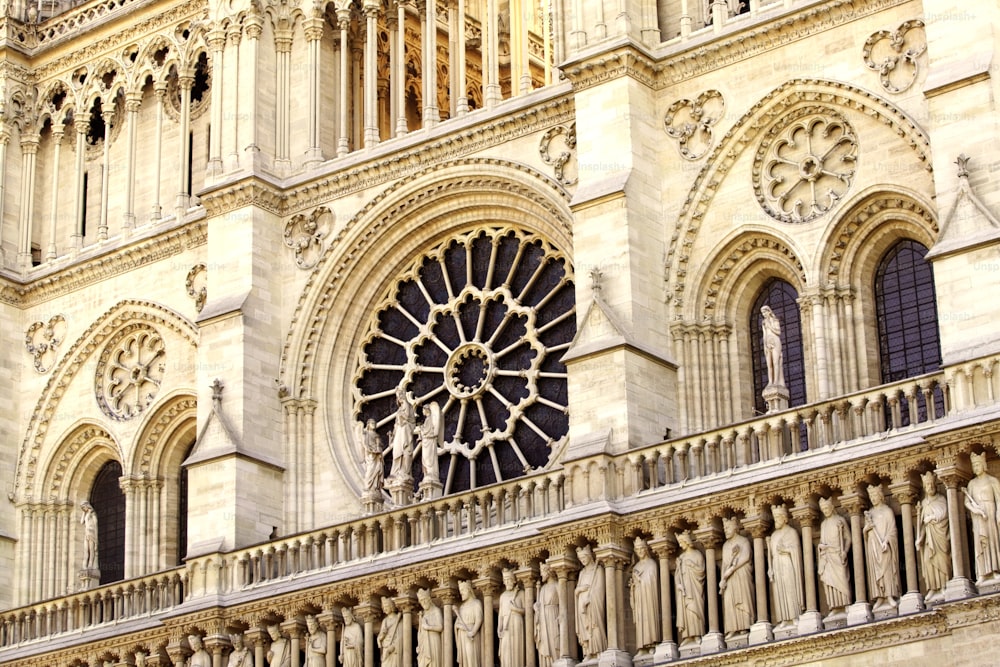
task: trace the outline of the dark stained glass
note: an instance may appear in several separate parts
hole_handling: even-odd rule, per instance
[[[109,461],[100,470],[96,476],[89,497],[89,501],[93,507],[98,519],[98,563],[100,570],[100,583],[104,584],[122,580],[124,576],[125,530],[125,498],[120,486],[119,480],[122,475],[122,466],[116,461]]]

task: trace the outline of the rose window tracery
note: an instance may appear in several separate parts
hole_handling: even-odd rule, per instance
[[[574,287],[568,259],[557,249],[534,235],[505,226],[463,233],[436,246],[405,270],[377,308],[361,347],[354,384],[356,424],[374,418],[383,448],[390,442],[397,408],[397,390],[401,387],[411,396],[417,416],[431,401],[440,407],[443,431],[438,463],[445,494],[512,478],[546,465],[564,444],[568,426],[565,368],[559,360],[575,334]],[[421,462],[415,460],[412,472],[415,482],[422,478]],[[392,450],[385,450],[385,471],[391,470]]]
[[[98,361],[96,376],[97,400],[103,412],[115,420],[126,421],[142,413],[152,402],[159,391],[165,370],[165,349],[163,339],[155,329],[146,325],[134,324],[122,330],[107,344]]]
[[[755,161],[755,193],[759,202],[768,214],[781,221],[799,223],[814,219],[827,212],[840,201],[852,184],[856,169],[857,139],[853,130],[846,120],[835,114],[827,112],[822,114],[812,113],[789,121],[772,129],[762,143]]]

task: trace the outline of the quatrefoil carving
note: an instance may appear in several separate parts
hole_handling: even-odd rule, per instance
[[[576,183],[578,179],[576,160],[576,134],[574,124],[556,126],[548,129],[542,136],[539,146],[540,157],[545,163],[554,167],[554,173],[557,180],[564,185],[571,185]]]
[[[47,322],[38,321],[29,326],[25,336],[25,344],[28,352],[33,358],[35,370],[40,373],[46,373],[52,366],[57,354],[57,349],[65,337],[66,325],[64,317],[60,315],[55,315]]]
[[[897,30],[892,32],[884,30],[872,34],[865,43],[863,49],[864,64],[870,69],[879,73],[881,85],[892,94],[906,91],[915,81],[919,73],[919,58],[926,50],[926,36],[924,32],[924,22],[914,19],[901,24]]]
[[[323,240],[330,231],[334,220],[334,215],[327,207],[318,207],[310,215],[299,214],[291,218],[286,225],[284,233],[284,244],[293,250],[297,267],[303,269],[311,269],[318,263],[323,251]]]
[[[207,270],[205,264],[199,263],[192,267],[185,279],[185,287],[188,294],[195,302],[196,312],[201,313],[207,299]]]
[[[667,135],[677,140],[680,153],[683,158],[689,160],[697,160],[706,154],[713,144],[713,127],[721,118],[725,110],[725,103],[721,92],[714,90],[707,90],[699,95],[695,100],[681,99],[674,102],[668,109],[664,118],[664,127]]]

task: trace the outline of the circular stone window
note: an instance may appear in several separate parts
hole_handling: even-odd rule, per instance
[[[164,357],[165,351],[163,340],[156,330],[144,324],[132,324],[123,329],[107,344],[98,360],[96,375],[96,391],[98,403],[104,413],[117,421],[126,421],[139,415],[151,404],[159,390],[165,369]]]
[[[547,465],[564,444],[568,427],[566,373],[560,358],[575,336],[573,272],[565,255],[538,237],[506,226],[465,233],[437,245],[400,274],[388,296],[377,307],[362,343],[354,384],[354,418],[360,425],[373,418],[384,449],[390,440],[397,409],[397,393],[401,388],[409,397],[418,416],[429,402],[439,406],[443,427],[437,465],[445,494],[513,478]],[[411,473],[416,482],[422,478],[421,463],[414,461]],[[385,472],[391,469],[392,448],[385,449]]]

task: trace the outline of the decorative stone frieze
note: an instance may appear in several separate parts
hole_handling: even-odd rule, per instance
[[[668,136],[677,140],[680,154],[685,159],[694,161],[704,156],[713,145],[713,126],[717,124],[725,110],[725,100],[718,90],[707,90],[699,95],[695,100],[681,99],[673,102],[668,109],[664,118],[664,127]]]
[[[878,73],[881,85],[890,93],[899,93],[908,90],[919,76],[922,58],[927,48],[923,21],[916,19],[903,22],[895,31],[882,30],[871,35],[863,45],[862,56],[866,67]]]
[[[38,372],[44,374],[51,368],[55,360],[58,348],[65,336],[66,330],[65,317],[57,314],[45,322],[38,321],[30,325],[25,335],[25,343],[27,351],[33,358],[34,369]]]

